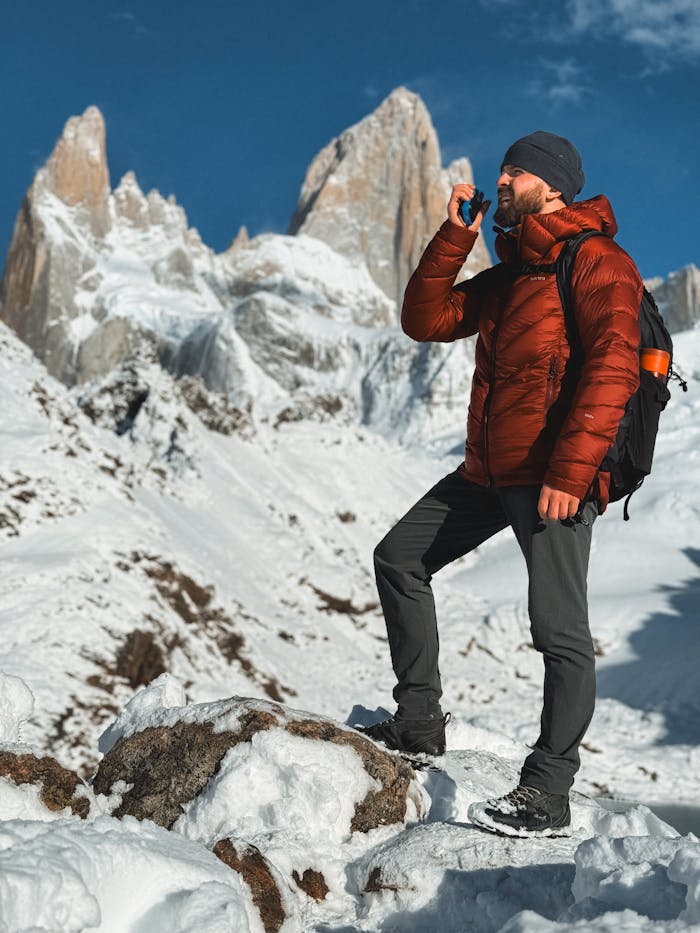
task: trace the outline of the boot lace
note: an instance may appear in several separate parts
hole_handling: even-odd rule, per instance
[[[505,795],[500,799],[504,802],[516,807],[525,805],[536,798],[541,795],[541,790],[523,785],[519,785],[514,790]]]

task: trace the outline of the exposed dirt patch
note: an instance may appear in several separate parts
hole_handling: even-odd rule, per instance
[[[377,893],[385,891],[391,891],[395,892],[399,890],[398,886],[389,884],[383,881],[380,867],[375,867],[371,870],[366,886],[365,884],[364,893]]]
[[[269,864],[262,854],[255,846],[236,844],[226,837],[215,844],[213,851],[225,864],[240,874],[250,889],[253,901],[259,912],[266,933],[278,933],[286,918],[279,889]]]
[[[322,873],[311,869],[306,869],[301,877],[296,870],[293,870],[292,876],[297,886],[316,901],[319,902],[325,899],[329,891],[329,888]]]
[[[209,430],[226,435],[239,434],[247,438],[253,436],[254,430],[250,410],[245,411],[235,406],[222,394],[209,392],[199,378],[191,376],[184,376],[177,382],[183,398],[188,407]]]
[[[212,585],[202,585],[168,561],[156,556],[134,551],[129,556],[128,561],[120,560],[119,567],[127,571],[129,565],[139,567],[146,577],[154,582],[157,593],[188,627],[194,627],[206,633],[216,644],[223,657],[230,663],[237,663],[248,678],[263,690],[267,696],[280,703],[287,697],[296,696],[296,691],[283,685],[274,677],[259,670],[248,655],[244,637],[237,629],[236,623],[232,617],[221,605],[217,605],[215,589]],[[246,621],[257,621],[237,605],[237,615]]]
[[[277,430],[281,424],[312,420],[323,422],[333,418],[343,411],[345,404],[341,397],[330,395],[319,395],[312,398],[299,400],[279,411],[272,427]]]
[[[380,604],[376,601],[367,602],[364,606],[355,606],[350,599],[338,597],[324,591],[308,581],[306,578],[302,578],[299,584],[305,584],[318,596],[322,604],[318,607],[320,611],[328,613],[338,613],[353,616],[361,615],[376,610]]]
[[[125,678],[130,687],[134,689],[140,686],[145,686],[168,669],[164,650],[158,642],[152,632],[136,629],[128,634],[122,646],[117,655],[114,672],[118,676]]]

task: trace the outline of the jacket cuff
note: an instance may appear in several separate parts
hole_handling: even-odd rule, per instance
[[[463,251],[468,252],[472,249],[480,233],[471,231],[468,227],[457,225],[448,219],[442,225],[439,232],[444,239],[452,246]]]
[[[543,482],[547,485],[556,490],[564,492],[575,497],[580,500],[582,500],[591,487],[591,481],[574,481],[556,474],[548,471],[545,475]]]

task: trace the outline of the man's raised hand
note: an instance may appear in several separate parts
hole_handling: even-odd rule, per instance
[[[477,187],[472,183],[461,183],[453,187],[449,202],[447,208],[448,217],[451,222],[461,227],[467,226],[460,216],[460,207],[462,202],[471,200]],[[492,202],[485,199],[474,221],[467,228],[474,232],[478,232],[482,222]]]

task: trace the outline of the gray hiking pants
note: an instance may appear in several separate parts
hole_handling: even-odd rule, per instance
[[[592,526],[598,511],[594,503],[587,503],[582,514],[588,525],[566,521],[542,521],[536,511],[541,486],[517,486],[494,489],[472,484],[456,472],[446,476],[427,492],[387,534],[375,550],[376,581],[385,618],[394,672],[398,682],[393,695],[403,715],[416,719],[440,713],[441,683],[438,662],[438,635],[434,601],[430,583],[433,574],[510,524],[526,560],[529,577],[528,607],[534,648],[543,654],[545,674],[540,736],[522,768],[521,782],[550,793],[567,794],[580,765],[578,748],[592,717],[595,698],[594,651],[588,622],[587,575]]]

